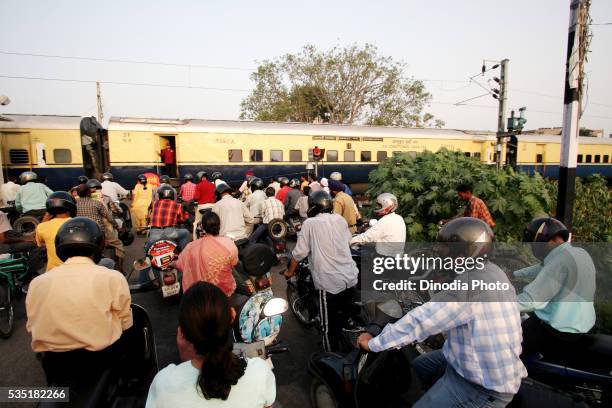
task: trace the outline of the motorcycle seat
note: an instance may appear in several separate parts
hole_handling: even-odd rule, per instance
[[[111,378],[112,368],[109,368],[103,372],[97,381],[90,382],[82,384],[70,384],[69,389],[69,402],[57,402],[43,401],[38,406],[39,408],[94,407],[100,407],[105,406],[104,401],[108,390],[108,386]],[[61,387],[65,384],[51,384],[50,387]]]

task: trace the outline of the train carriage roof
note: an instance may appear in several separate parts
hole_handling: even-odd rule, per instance
[[[79,129],[80,122],[82,118],[78,116],[40,115],[10,114],[3,114],[4,119],[5,117],[9,121],[0,121],[0,129]]]
[[[151,119],[145,118],[111,117],[107,130],[129,131],[182,132],[217,133],[230,133],[294,135],[326,136],[367,137],[395,137],[400,138],[405,137],[428,138],[494,140],[494,132],[474,132],[448,129],[426,128],[411,128],[353,125],[319,124],[313,124],[289,122],[265,122],[220,120],[182,119]]]

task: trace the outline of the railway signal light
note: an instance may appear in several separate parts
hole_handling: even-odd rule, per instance
[[[314,160],[317,161],[319,161],[323,159],[325,151],[325,149],[321,149],[317,146],[315,146],[312,151]]]

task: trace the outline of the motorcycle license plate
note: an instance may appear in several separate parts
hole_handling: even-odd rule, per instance
[[[162,294],[164,298],[171,296],[177,295],[180,291],[180,284],[181,283],[177,282],[171,285],[162,285],[161,290],[162,288]]]

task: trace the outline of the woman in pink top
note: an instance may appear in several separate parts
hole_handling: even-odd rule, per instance
[[[212,283],[218,287],[229,297],[233,294],[236,286],[232,273],[232,268],[238,263],[238,251],[233,241],[227,237],[219,236],[220,220],[217,214],[209,211],[203,215],[201,222],[206,236],[188,244],[180,254],[175,266],[182,271],[182,278],[183,292],[187,291],[194,283],[201,281]]]

